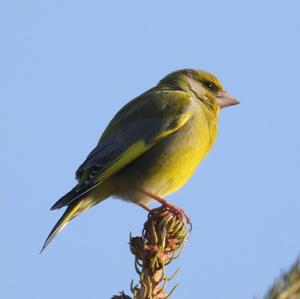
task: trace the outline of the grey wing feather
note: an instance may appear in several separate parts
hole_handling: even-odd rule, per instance
[[[88,171],[83,180],[79,181],[78,185],[73,188],[73,189],[60,199],[52,206],[51,210],[58,209],[69,204],[75,200],[84,196],[92,189],[98,185],[94,185],[94,180],[99,174],[110,166],[112,162],[134,143],[142,138],[146,141],[156,134],[163,127],[159,119],[148,119],[135,124],[132,126],[128,126],[124,132],[118,132],[100,142],[97,146],[88,156],[84,163],[80,166],[76,172],[76,177],[80,180],[84,171]]]
[[[76,177],[79,181],[78,185],[76,186],[68,193],[55,203],[51,209],[57,209],[67,205],[79,198],[83,197],[92,189],[101,184],[96,181],[97,177],[111,165],[113,161],[137,141],[142,140],[146,143],[158,135],[164,130],[171,126],[174,119],[165,115],[163,111],[164,107],[160,105],[153,99],[153,95],[151,91],[131,101],[120,110],[112,120],[103,134],[97,146],[88,156],[84,163],[80,166],[76,172]],[[106,135],[107,130],[111,131]]]
[[[96,147],[88,156],[84,163],[80,166],[76,172],[77,179],[80,179],[81,175],[84,170],[89,169],[94,166],[101,167],[108,162],[112,161],[116,157],[126,150],[129,146],[133,144],[137,141],[141,139],[145,140],[146,142],[151,139],[156,135],[163,130],[164,126],[160,118],[152,118],[150,119],[145,119],[128,126],[105,139],[99,143]]]

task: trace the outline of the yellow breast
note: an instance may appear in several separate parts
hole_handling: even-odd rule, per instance
[[[180,131],[171,136],[154,150],[152,156],[153,166],[145,183],[147,188],[162,196],[165,196],[174,192],[183,186],[190,178],[199,164],[210,150],[215,140],[217,129],[217,121],[209,118],[206,110],[200,109],[192,118],[187,125]],[[159,156],[155,158],[157,154]]]
[[[137,190],[143,189],[164,197],[174,192],[183,186],[190,178],[199,164],[211,148],[215,140],[217,128],[218,111],[212,111],[207,108],[198,100],[194,100],[190,111],[192,116],[182,128],[168,136],[142,155],[121,171],[112,177],[113,190],[112,195],[128,201],[146,203],[152,200],[141,193]]]
[[[133,187],[145,189],[163,197],[168,195],[174,192],[183,186],[190,178],[203,158],[205,157],[214,142],[217,131],[217,114],[213,114],[198,103],[194,106],[192,117],[184,127],[166,138],[136,160],[117,177],[118,193],[122,198],[135,202],[148,200],[141,198],[141,194],[133,192]]]

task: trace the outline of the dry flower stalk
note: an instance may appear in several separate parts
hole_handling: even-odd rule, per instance
[[[167,277],[164,268],[180,255],[182,249],[188,234],[185,223],[181,213],[175,211],[167,207],[162,206],[149,212],[148,219],[145,223],[141,237],[130,237],[130,248],[132,253],[135,257],[135,268],[140,278],[139,284],[135,286],[131,285],[131,289],[133,294],[133,299],[164,299],[169,298],[172,293],[175,289],[177,285],[171,289],[168,293],[164,290],[167,284],[177,273],[178,269],[171,277]],[[131,299],[123,293],[118,296],[114,296],[113,299]]]

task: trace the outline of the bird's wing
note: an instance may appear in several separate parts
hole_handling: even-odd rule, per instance
[[[157,90],[153,89],[130,102],[121,109],[112,120],[104,132],[96,148],[90,153],[85,161],[77,170],[76,176],[79,181],[78,185],[58,201],[51,209],[56,209],[69,204],[75,200],[84,196],[91,190],[100,185],[108,178],[119,171],[163,139],[179,129],[187,122],[191,115],[189,108],[190,100],[189,96],[185,93],[180,91],[162,90]]]

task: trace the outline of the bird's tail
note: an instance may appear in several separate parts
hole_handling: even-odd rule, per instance
[[[47,238],[41,250],[41,253],[48,245],[57,235],[71,220],[77,216],[90,208],[95,205],[101,202],[107,198],[111,196],[112,185],[108,182],[101,187],[103,188],[99,188],[92,191],[84,197],[82,197],[75,199],[71,198],[69,202],[64,205],[68,207],[67,208],[62,216],[53,228]]]
[[[41,250],[41,252],[45,249],[52,240],[56,237],[58,233],[60,233],[67,224],[74,218],[88,209],[102,201],[108,197],[106,196],[101,196],[101,198],[96,200],[92,197],[85,198],[83,199],[79,199],[69,204],[67,208],[62,216],[53,228],[49,234]]]
[[[49,234],[41,250],[41,253],[48,245],[56,236],[72,219],[78,215],[83,211],[81,207],[83,203],[83,200],[79,200],[78,202],[75,202],[69,205],[66,210],[62,216],[53,228]]]

